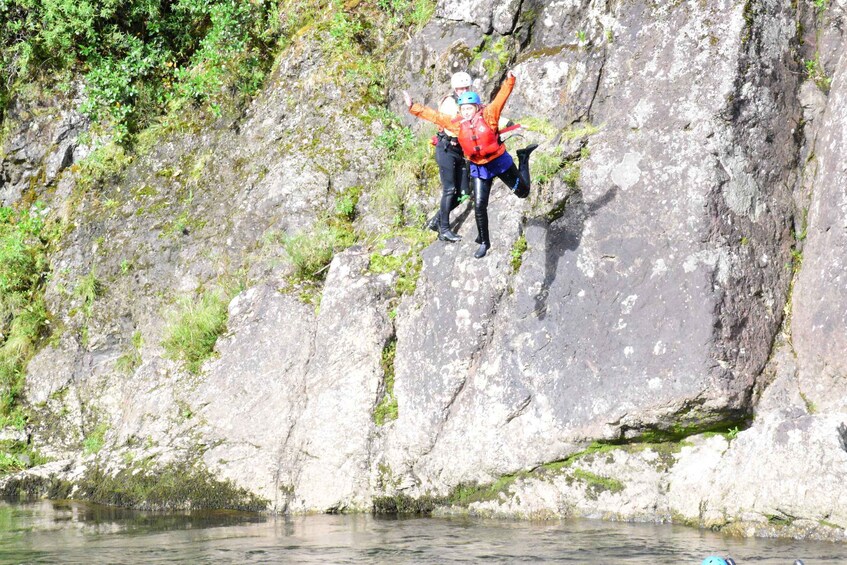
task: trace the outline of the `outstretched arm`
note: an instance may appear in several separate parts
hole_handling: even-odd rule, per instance
[[[408,108],[410,113],[420,118],[431,122],[443,128],[450,128],[455,125],[452,117],[417,103],[413,103],[409,93],[403,90],[403,98],[405,103]]]
[[[513,71],[509,70],[506,77],[493,101],[487,106],[484,112],[486,116],[486,121],[493,126],[499,121],[500,114],[514,87],[516,79]]]

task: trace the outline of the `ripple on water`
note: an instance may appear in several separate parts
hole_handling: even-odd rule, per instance
[[[497,563],[558,563],[642,565],[699,563],[707,554],[730,555],[740,564],[791,565],[796,557],[809,563],[847,563],[847,547],[823,542],[728,538],[712,532],[670,525],[611,523],[586,520],[538,522],[501,521],[463,518],[388,518],[365,515],[331,515],[276,517],[234,512],[176,513],[149,513],[64,501],[47,501],[30,504],[0,504],[0,563],[172,563],[176,562],[197,563],[468,563],[482,561]]]

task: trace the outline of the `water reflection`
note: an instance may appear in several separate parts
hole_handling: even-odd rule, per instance
[[[667,525],[606,523],[587,520],[560,522],[518,522],[455,518],[384,518],[365,515],[320,515],[277,518],[238,512],[148,513],[81,503],[48,501],[32,504],[0,504],[0,563],[183,563],[445,563],[487,561],[506,563],[521,562],[589,564],[697,564],[708,554],[732,555],[740,565],[752,563],[789,565],[800,556],[810,565],[821,563],[847,563],[847,547],[829,543],[727,538],[711,532]]]

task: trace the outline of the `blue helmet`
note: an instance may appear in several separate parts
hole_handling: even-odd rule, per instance
[[[469,91],[460,95],[457,101],[457,103],[459,106],[467,104],[473,104],[477,105],[481,104],[481,100],[479,96],[476,92]]]
[[[702,561],[701,565],[728,565],[726,560],[724,558],[717,556],[709,556]]]

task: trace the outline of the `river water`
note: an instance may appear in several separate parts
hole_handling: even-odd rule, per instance
[[[538,522],[501,521],[464,518],[388,518],[365,515],[326,515],[275,517],[227,512],[180,514],[147,513],[67,501],[46,501],[29,504],[0,503],[0,563],[311,563],[466,563],[479,561],[509,563],[520,562],[588,564],[699,564],[708,554],[730,555],[741,565],[753,563],[792,565],[795,558],[802,558],[806,565],[847,563],[847,546],[831,543],[732,538],[681,526],[615,523],[586,520]]]

